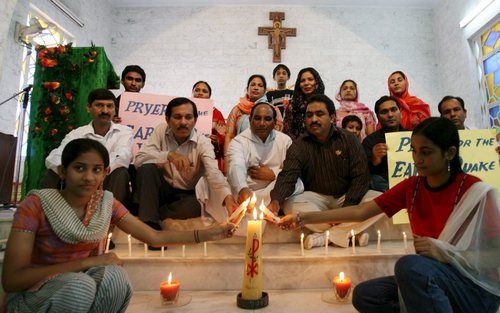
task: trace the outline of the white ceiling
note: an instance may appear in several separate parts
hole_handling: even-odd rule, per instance
[[[290,5],[311,6],[373,6],[396,7],[406,7],[429,8],[434,8],[443,0],[304,0],[220,0],[111,0],[112,5],[116,7],[149,7],[172,6],[203,6],[226,5],[282,5],[286,6]]]

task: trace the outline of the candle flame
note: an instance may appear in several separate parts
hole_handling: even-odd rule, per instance
[[[257,220],[257,210],[255,209],[253,209],[253,220]]]
[[[378,236],[382,235],[381,234],[380,230],[377,230],[377,231]]]
[[[301,233],[301,240],[303,240],[305,235],[303,234],[305,233]]]
[[[167,280],[168,284],[171,284],[172,280],[172,272],[170,272]]]
[[[339,279],[342,283],[344,281],[345,277],[345,276],[344,272],[340,272],[339,275]]]
[[[259,210],[262,212],[264,212],[266,208],[264,204],[264,202],[262,198],[260,205],[259,206]]]
[[[351,236],[354,236],[355,234],[353,229],[351,229]]]
[[[328,229],[326,232],[326,236],[328,239],[330,235],[330,231]]]
[[[108,239],[111,239],[112,235],[112,233],[109,233],[108,235]]]
[[[406,233],[404,231],[403,233],[403,237],[406,237]]]
[[[264,215],[262,211],[261,212],[259,215],[259,220],[263,220],[264,219]]]
[[[257,200],[255,193],[252,193],[252,196],[250,201],[250,205],[251,207],[255,206],[255,204]]]
[[[128,237],[128,241],[129,240],[131,239],[131,235],[129,233],[127,237]]]

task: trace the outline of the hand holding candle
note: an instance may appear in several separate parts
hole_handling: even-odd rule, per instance
[[[167,281],[161,282],[160,285],[160,292],[164,300],[165,301],[172,302],[177,300],[178,295],[180,287],[180,282],[172,279],[172,274],[170,271]]]
[[[265,201],[261,200],[261,204],[259,205],[259,209],[263,214],[264,212],[265,217],[268,218],[277,223],[278,221],[279,223],[280,219],[264,205],[264,202]]]

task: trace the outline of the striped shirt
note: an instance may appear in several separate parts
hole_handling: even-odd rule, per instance
[[[350,133],[335,126],[331,128],[328,140],[323,143],[316,140],[314,136],[307,134],[297,139],[289,148],[284,162],[283,169],[278,175],[275,187],[271,193],[271,199],[281,203],[293,193],[298,178],[302,179],[306,191],[311,191],[325,195],[330,195],[336,198],[345,195],[344,206],[354,205],[359,203],[368,190],[369,182],[369,175],[366,156],[358,139]]]

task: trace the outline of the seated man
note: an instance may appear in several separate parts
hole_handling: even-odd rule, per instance
[[[232,140],[229,147],[228,154],[230,165],[228,175],[228,181],[232,189],[234,195],[238,195],[238,202],[241,203],[251,196],[254,191],[259,204],[262,198],[266,204],[270,199],[269,195],[275,184],[277,175],[281,171],[288,147],[293,143],[290,137],[274,129],[276,124],[277,114],[276,110],[268,103],[259,103],[253,107],[250,113],[250,127],[241,133]],[[221,216],[215,212],[208,212],[219,221],[225,220],[226,216]],[[244,229],[245,222],[236,234],[245,234]],[[300,180],[297,183],[301,193],[303,190],[303,186]]]
[[[446,96],[438,103],[438,110],[441,116],[450,120],[451,120],[458,130],[468,129],[464,123],[467,116],[467,110],[465,109],[465,105],[463,99],[459,97],[450,96]]]
[[[172,100],[168,103],[166,111],[166,122],[157,126],[137,155],[135,165],[138,169],[137,183],[139,198],[139,218],[153,228],[160,229],[159,222],[168,218],[177,219],[186,219],[201,216],[201,207],[197,200],[194,189],[201,177],[206,177],[210,188],[224,195],[224,203],[229,210],[234,210],[237,205],[234,201],[227,181],[218,168],[211,141],[194,129],[198,114],[195,103],[188,99],[179,97]]]
[[[279,174],[274,188],[271,192],[271,202],[268,208],[274,212],[278,212],[282,203],[284,203],[284,210],[286,214],[304,212],[323,211],[360,203],[379,194],[375,192],[368,192],[369,180],[366,157],[359,141],[355,136],[348,132],[335,126],[335,108],[332,100],[324,95],[315,95],[308,98],[305,117],[306,134],[298,138],[289,148],[284,162],[283,169]],[[333,227],[329,224],[304,225],[315,233],[307,236],[304,245],[306,249],[326,244],[324,231],[329,230],[330,235],[329,239],[335,244],[346,248],[349,243],[349,231],[354,228],[355,233],[359,233],[378,220],[382,214],[360,223],[340,224]],[[305,192],[298,195],[292,196],[298,177],[303,181]],[[368,233],[357,237],[360,245],[366,245],[368,241]]]
[[[387,155],[387,148],[385,134],[387,133],[401,131],[406,131],[401,125],[401,114],[397,100],[391,96],[384,96],[376,101],[374,109],[381,128],[375,132],[367,136],[362,143],[364,149],[367,157],[369,171],[371,175],[371,184],[370,188],[377,191],[384,192],[389,189]]]
[[[115,113],[115,105],[116,99],[113,93],[106,89],[95,89],[88,96],[87,110],[92,117],[92,121],[87,125],[75,129],[66,135],[59,147],[51,151],[49,155],[46,159],[45,164],[48,169],[41,183],[41,188],[63,188],[64,182],[60,182],[60,179],[57,173],[57,167],[61,165],[61,157],[63,149],[70,141],[80,138],[86,138],[98,141],[106,147],[109,153],[110,159],[110,172],[106,178],[103,185],[104,189],[111,191],[116,199],[123,203],[128,197],[130,193],[128,168],[133,157],[133,132],[129,127],[113,123],[112,119]]]

